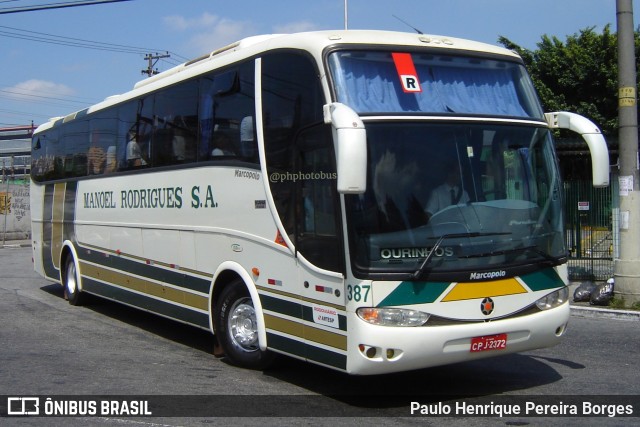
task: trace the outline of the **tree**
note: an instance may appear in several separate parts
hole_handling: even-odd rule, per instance
[[[617,78],[617,35],[611,32],[608,24],[599,35],[592,26],[570,36],[563,42],[554,36],[544,35],[534,51],[523,48],[502,35],[499,39],[500,44],[519,53],[531,75],[534,84],[546,111],[571,111],[586,116],[599,125],[605,135],[617,136],[617,93],[618,89]],[[640,33],[636,32],[636,57],[640,52]]]

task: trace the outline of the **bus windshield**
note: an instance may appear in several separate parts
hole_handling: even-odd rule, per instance
[[[375,113],[418,113],[523,117],[543,120],[543,114],[531,82],[523,66],[519,63],[482,57],[458,56],[428,52],[420,53],[394,53],[386,51],[339,51],[329,55],[329,64],[334,82],[337,101],[346,104],[360,114]]]
[[[541,262],[556,264],[566,255],[563,236],[562,192],[551,136],[547,128],[527,125],[418,121],[367,122],[368,152],[367,190],[363,195],[346,195],[347,219],[349,227],[352,262],[355,272],[364,276],[377,273],[415,273],[416,278],[425,273],[449,273],[480,269],[514,267]]]

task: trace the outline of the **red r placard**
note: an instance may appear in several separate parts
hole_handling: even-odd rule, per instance
[[[420,82],[418,78],[417,73],[411,54],[407,53],[392,53],[392,57],[399,77],[402,85],[403,91],[406,93],[413,93],[422,92]]]

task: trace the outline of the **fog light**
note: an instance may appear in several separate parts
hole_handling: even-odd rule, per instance
[[[375,347],[363,344],[359,344],[358,347],[359,351],[366,357],[370,359],[374,359],[380,357],[382,353],[382,349]]]

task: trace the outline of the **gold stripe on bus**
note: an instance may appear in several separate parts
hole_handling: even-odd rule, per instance
[[[266,328],[281,332],[331,347],[346,351],[347,347],[347,337],[342,335],[316,328],[289,320],[267,314],[263,314]]]
[[[146,258],[131,254],[105,248],[105,247],[98,246],[81,242],[81,247],[85,249],[97,251],[101,252],[105,254],[114,255],[121,257],[128,258],[134,260],[143,262],[147,262],[149,260]],[[184,267],[177,266],[173,264],[155,260],[151,260],[155,266],[160,266],[177,270],[208,278],[212,278],[214,276],[210,273],[205,272]]]
[[[324,330],[311,327],[307,325],[305,331],[306,339],[312,341],[345,351],[347,350],[347,336],[338,334]]]
[[[331,303],[322,300],[303,297],[299,295],[283,291],[276,289],[272,286],[268,286],[270,287],[256,285],[256,288],[260,291],[264,291],[275,294],[287,297],[294,299],[298,301],[303,301],[307,303],[318,304],[329,307],[334,308],[338,310],[345,311],[345,306]]]
[[[66,187],[66,184],[62,183],[54,184],[53,204],[52,208],[51,253],[52,263],[56,269],[60,269],[60,255],[62,247],[63,239],[64,211],[64,203]]]
[[[81,262],[80,264],[82,275],[126,288],[146,294],[206,311],[209,306],[207,297],[197,295],[150,281],[137,277],[130,276],[125,273],[106,269],[94,265]]]
[[[483,282],[457,283],[454,287],[441,301],[447,302],[480,298],[489,297],[494,297],[527,293],[527,290],[514,278],[488,282]]]

